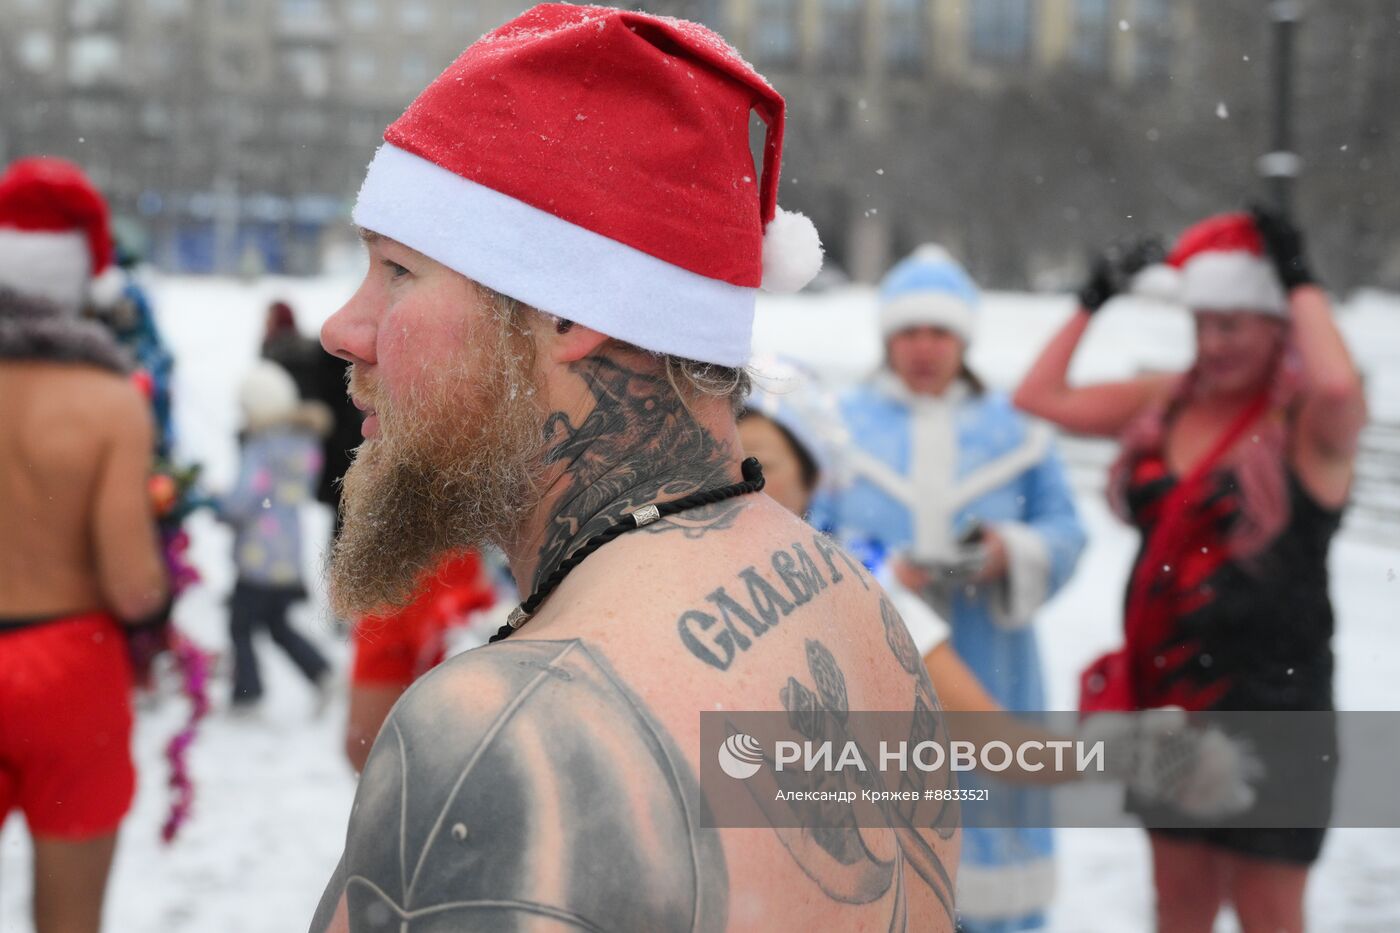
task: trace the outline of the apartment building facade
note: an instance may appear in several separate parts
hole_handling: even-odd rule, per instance
[[[798,203],[816,219],[832,258],[857,280],[874,281],[896,257],[928,238],[973,251],[976,245],[962,242],[971,226],[963,222],[964,198],[947,198],[941,211],[911,189],[959,183],[938,169],[957,155],[946,151],[921,160],[923,136],[966,132],[943,114],[952,99],[965,104],[1016,87],[1030,93],[1053,76],[1064,75],[1122,90],[1169,80],[1194,29],[1192,5],[1158,0],[722,0],[720,16],[732,41],[786,94],[790,103],[790,154],[783,200]],[[968,140],[969,158],[979,158],[976,141]]]
[[[0,163],[37,152],[65,156],[81,162],[109,196],[123,236],[162,267],[190,271],[317,271],[327,235],[344,235],[346,211],[385,125],[475,37],[519,11],[522,3],[477,0],[0,0]]]
[[[266,270],[310,273],[318,268],[327,237],[344,234],[346,212],[380,133],[420,88],[476,36],[520,11],[521,0],[0,0],[0,162],[40,151],[80,160],[107,191],[128,237],[164,268],[192,271]],[[920,174],[920,134],[939,126],[941,102],[1013,86],[1030,87],[1066,69],[1118,87],[1167,80],[1193,27],[1192,5],[1158,0],[661,0],[639,6],[706,21],[722,31],[788,96],[791,112],[783,201],[814,216],[834,262],[859,280],[874,280],[896,254],[923,238],[958,239],[957,212],[934,210],[909,190],[941,181]]]

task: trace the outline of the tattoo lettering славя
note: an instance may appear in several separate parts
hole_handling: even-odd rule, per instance
[[[706,607],[687,610],[678,617],[676,625],[682,642],[690,653],[698,659],[721,670],[727,670],[738,654],[752,648],[754,640],[773,628],[797,609],[810,603],[829,587],[854,576],[865,589],[869,588],[864,569],[842,549],[824,535],[817,534],[812,539],[813,548],[825,564],[827,575],[823,575],[817,562],[800,542],[773,553],[768,561],[771,578],[754,566],[745,567],[733,584],[719,587],[706,596]]]

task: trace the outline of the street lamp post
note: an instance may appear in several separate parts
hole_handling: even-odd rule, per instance
[[[1303,17],[1302,0],[1269,0],[1269,14],[1274,34],[1273,65],[1272,137],[1271,150],[1259,158],[1257,166],[1260,175],[1268,181],[1270,198],[1277,210],[1286,214],[1291,212],[1293,182],[1300,172],[1303,162],[1294,150],[1293,129],[1293,63],[1297,25]]]

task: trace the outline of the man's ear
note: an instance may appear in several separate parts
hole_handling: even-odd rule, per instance
[[[610,337],[586,326],[572,322],[562,322],[568,326],[550,327],[543,339],[547,357],[555,363],[571,363],[583,359],[596,351]]]

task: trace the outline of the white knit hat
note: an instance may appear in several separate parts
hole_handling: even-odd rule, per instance
[[[246,425],[266,424],[291,415],[296,411],[299,400],[298,390],[292,377],[282,366],[267,360],[260,360],[245,377],[240,384],[238,400]]]
[[[879,324],[882,337],[886,340],[901,330],[919,326],[934,326],[950,331],[967,344],[971,341],[974,329],[975,312],[980,300],[977,287],[962,266],[940,245],[929,243],[919,247],[887,273],[880,286]]]

